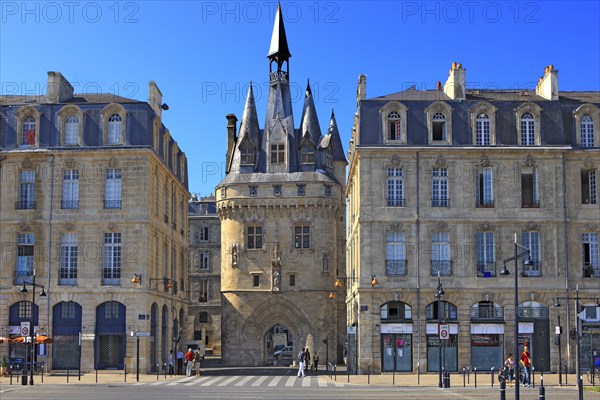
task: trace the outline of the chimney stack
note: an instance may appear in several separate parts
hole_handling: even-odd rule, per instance
[[[444,93],[453,99],[462,100],[466,99],[466,69],[463,69],[462,64],[453,62],[450,70],[448,78],[444,85]]]
[[[152,80],[148,82],[148,102],[152,109],[157,114],[160,119],[162,119],[162,107],[161,109],[162,101],[162,93],[155,82]]]
[[[47,91],[46,98],[49,103],[62,103],[73,98],[74,90],[73,86],[68,82],[60,72],[54,72],[48,71],[47,87]]]
[[[360,101],[365,99],[366,97],[366,75],[363,74],[359,75],[357,90],[357,108],[360,103]]]
[[[545,68],[544,76],[540,77],[536,86],[536,94],[548,100],[558,100],[559,96],[558,91],[558,70],[555,70],[553,65],[550,65]]]
[[[226,173],[229,173],[231,167],[231,163],[234,152],[235,145],[237,140],[237,127],[236,129],[237,117],[233,114],[226,114],[227,122],[227,142],[226,165]]]

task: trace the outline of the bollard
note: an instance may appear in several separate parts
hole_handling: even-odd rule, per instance
[[[501,380],[500,383],[500,400],[505,400],[506,398],[506,382],[505,380]]]
[[[491,380],[491,386],[493,389],[494,385],[494,367],[491,367],[491,374],[490,372]]]
[[[41,381],[43,384],[44,380],[44,369],[42,365],[41,374]]]
[[[125,367],[124,370],[124,382],[127,382],[127,372]]]
[[[539,396],[539,400],[545,400],[545,388],[543,382],[543,373],[542,371],[540,379]]]
[[[69,383],[70,370],[71,369],[67,368],[67,372],[66,379],[67,383]]]
[[[477,388],[477,369],[478,368],[474,367],[474,387]]]
[[[470,384],[470,366],[468,366],[467,369],[467,384]]]
[[[531,366],[531,387],[535,387],[535,367],[533,366]]]
[[[447,371],[445,373],[444,371],[443,387],[446,388],[450,388],[450,373],[451,372]]]
[[[466,387],[466,380],[465,367],[462,368],[463,382],[463,387]]]
[[[23,368],[21,374],[21,384],[24,386],[28,385],[27,384],[27,372],[26,368]]]
[[[168,364],[164,363],[163,362],[164,375],[164,379],[166,379],[167,375],[166,365]]]
[[[157,382],[159,379],[159,365],[157,362],[156,366],[157,376]]]
[[[334,381],[337,381],[337,365],[334,364]]]
[[[395,386],[395,369],[394,367],[393,373],[392,386]]]
[[[565,385],[568,385],[568,372],[566,363],[564,366],[563,364],[564,369],[565,381]]]
[[[370,379],[371,367],[369,367],[367,373],[368,371],[368,384],[370,384]]]
[[[97,384],[98,382],[98,370],[96,367],[95,374],[95,378]]]

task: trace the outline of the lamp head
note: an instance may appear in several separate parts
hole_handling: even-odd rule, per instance
[[[330,299],[334,299],[335,297],[334,293],[332,292],[330,292],[328,298]]]
[[[561,307],[561,305],[558,298],[556,298],[555,308],[556,307]]]
[[[27,293],[28,291],[25,284],[23,284],[22,288],[20,290],[21,293]]]
[[[371,283],[372,287],[379,284],[377,280],[375,275],[372,275],[372,279]]]
[[[595,307],[600,307],[600,303],[599,298],[596,298]]]
[[[337,278],[334,285],[336,288],[340,287],[344,286],[343,285],[340,279],[338,278]]]
[[[503,268],[500,273],[500,275],[502,275],[506,276],[510,275],[510,273],[508,269],[506,267],[506,263],[505,265],[504,263]]]
[[[141,280],[142,278],[141,274],[133,274],[132,278],[131,279],[131,283],[136,284],[141,284]]]
[[[41,297],[45,297],[47,296],[45,290],[44,286],[42,286],[42,289],[39,295]]]
[[[528,254],[523,263],[523,265],[528,266],[532,266],[534,264],[529,254]]]
[[[445,295],[445,292],[442,286],[440,285],[437,290],[436,297],[438,297],[439,295],[440,298]]]

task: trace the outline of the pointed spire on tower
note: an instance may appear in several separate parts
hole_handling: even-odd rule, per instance
[[[284,25],[281,13],[281,5],[279,4],[276,12],[270,47],[268,57],[271,62],[276,61],[277,63],[277,70],[280,71],[284,61],[287,62],[291,56],[288,46]]]
[[[303,111],[300,125],[301,127],[301,138],[304,139],[306,135],[310,135],[313,144],[318,145],[321,135],[321,130],[319,125],[318,118],[310,86],[310,82],[308,81],[306,89]]]
[[[260,144],[259,137],[259,126],[252,83],[251,81],[250,84],[244,109],[240,126],[238,144],[246,137],[254,146],[258,146]]]
[[[332,109],[328,131],[327,135],[330,136],[330,140],[332,141],[334,149],[333,157],[334,161],[342,161],[347,162],[344,152],[339,132],[336,119],[334,114],[334,110]]]

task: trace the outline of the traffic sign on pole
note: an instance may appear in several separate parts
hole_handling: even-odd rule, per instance
[[[449,338],[449,325],[447,324],[439,324],[439,338],[442,340],[448,340]]]

